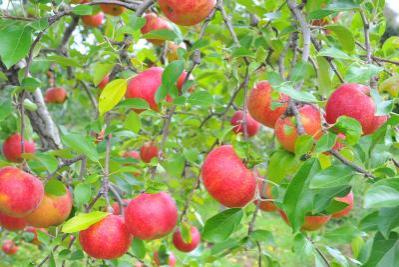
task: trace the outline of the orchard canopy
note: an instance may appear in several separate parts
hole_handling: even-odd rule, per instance
[[[245,266],[340,266],[399,267],[399,38],[394,10],[388,9],[395,1],[372,0],[23,0],[4,0],[0,5],[0,196],[0,267],[17,266]]]

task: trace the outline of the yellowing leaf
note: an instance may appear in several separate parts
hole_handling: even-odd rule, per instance
[[[127,89],[127,80],[123,79],[118,79],[112,81],[106,85],[106,86],[102,92],[99,99],[99,111],[101,115],[102,115],[109,111],[117,105],[122,99]]]

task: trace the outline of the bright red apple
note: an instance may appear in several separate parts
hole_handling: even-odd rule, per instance
[[[43,198],[44,192],[43,184],[38,178],[15,167],[4,167],[0,169],[0,211],[6,215],[20,218],[25,216],[34,211],[39,205]]]
[[[201,240],[201,235],[197,228],[193,226],[190,227],[190,232],[191,240],[188,242],[185,241],[180,230],[176,230],[173,235],[173,243],[176,248],[177,249],[183,252],[190,252],[197,248]]]
[[[98,86],[101,90],[104,89],[109,82],[109,77],[110,79],[109,75],[106,75],[103,79],[98,85]]]
[[[231,120],[231,125],[234,126],[233,130],[236,134],[240,133],[244,134],[244,119],[243,121],[244,116],[244,112],[240,110],[235,112]],[[248,137],[251,137],[257,134],[260,128],[260,124],[252,118],[252,116],[248,113],[246,113],[246,121],[247,133]]]
[[[295,143],[298,137],[295,120],[294,117],[285,117],[283,114],[277,121],[275,125],[275,131],[276,137],[280,144],[287,150],[291,152],[295,152]],[[319,110],[313,106],[310,105],[306,105],[298,109],[303,127],[306,134],[312,136],[315,140],[319,139],[322,135],[322,127],[321,116]]]
[[[14,242],[15,241],[9,240],[5,240],[3,243],[2,248],[3,252],[8,255],[12,255],[16,254],[19,248]]]
[[[26,220],[23,218],[18,218],[9,216],[2,213],[0,213],[0,226],[10,231],[14,231],[21,230],[25,228],[27,224]]]
[[[331,216],[329,215],[312,215],[310,216],[305,216],[305,220],[303,225],[302,225],[301,229],[305,231],[314,231],[318,230],[324,226],[331,218]],[[279,212],[284,221],[289,225],[290,225],[290,223],[287,216],[284,211],[280,210],[279,211]]]
[[[143,161],[147,163],[151,162],[152,159],[158,157],[159,155],[159,150],[157,146],[152,142],[147,142],[141,147],[140,152],[140,157]]]
[[[114,16],[118,16],[122,14],[125,10],[125,7],[120,6],[115,4],[101,4],[99,5],[102,11],[107,14]]]
[[[364,135],[371,134],[377,130],[387,119],[387,116],[375,116],[376,108],[374,101],[369,95],[370,93],[370,88],[364,85],[352,83],[342,85],[334,91],[328,100],[326,106],[326,121],[331,124],[334,124],[340,116],[347,116],[356,119],[361,124]]]
[[[340,197],[334,198],[338,201],[348,204],[349,205],[342,210],[332,214],[332,217],[335,218],[340,218],[348,215],[353,208],[354,204],[354,199],[353,192],[350,192],[349,194],[344,197]]]
[[[123,220],[120,216],[114,215],[108,215],[108,216],[91,226],[87,229],[80,232],[79,235],[79,241],[84,251],[90,256],[97,259],[115,259],[120,257],[128,251],[131,243],[131,237]]]
[[[183,26],[191,26],[199,23],[205,19],[209,15],[216,4],[216,0],[198,0],[194,1],[190,0],[160,0],[158,1],[162,11],[168,19],[177,24]]]
[[[141,33],[144,34],[150,33],[151,31],[158,30],[170,30],[172,29],[168,22],[164,19],[160,17],[156,14],[154,13],[148,13],[143,17],[146,19],[146,23],[142,29],[141,27]],[[162,45],[165,41],[166,40],[156,39],[146,39],[150,42],[156,45]]]
[[[131,201],[125,210],[125,218],[126,224],[131,234],[136,237],[143,240],[151,240],[163,237],[170,233],[176,225],[178,217],[177,207],[175,202],[170,195],[164,192],[162,192],[155,194],[151,194],[143,193],[139,195]]]
[[[273,129],[277,120],[285,111],[288,105],[289,97],[283,94],[281,94],[273,90],[269,82],[267,81],[262,81],[257,83],[250,93],[250,94],[247,100],[248,106],[248,110],[251,116],[257,121]],[[274,99],[273,95],[277,95],[276,99]],[[277,105],[275,108],[273,104]]]
[[[173,253],[172,252],[168,252],[169,258],[167,263],[161,263],[160,258],[159,260],[158,252],[154,252],[153,258],[156,266],[164,266],[166,265],[170,267],[174,267],[176,264],[176,259]]]
[[[29,225],[40,228],[47,228],[51,226],[56,226],[62,223],[68,218],[70,213],[72,209],[73,202],[72,195],[67,188],[64,195],[58,196],[47,193],[44,196],[38,208],[28,215],[25,218],[29,224]]]
[[[256,185],[256,178],[252,171],[248,169],[237,155],[231,145],[224,145],[213,150],[208,154],[201,169],[201,173],[205,187],[213,198],[226,207],[244,207],[248,202],[252,201],[255,195]]]
[[[53,87],[55,88],[50,88],[46,91],[45,96],[45,102],[47,103],[60,104],[64,103],[67,98],[67,93],[65,89],[63,88]]]
[[[21,139],[22,139],[20,135],[16,133],[7,138],[3,144],[2,151],[3,149],[3,154],[6,159],[12,162],[18,162],[16,163],[22,162],[22,152]],[[24,140],[24,152],[28,154],[34,154],[35,152],[35,143],[32,141]]]
[[[82,20],[85,26],[92,27],[98,27],[103,24],[104,18],[104,13],[100,12],[94,15],[88,15],[82,16]]]

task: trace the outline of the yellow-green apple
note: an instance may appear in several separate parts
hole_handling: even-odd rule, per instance
[[[252,171],[247,168],[238,156],[231,145],[224,145],[214,149],[207,155],[202,167],[201,173],[205,187],[213,198],[226,207],[242,207],[254,199],[256,187],[256,178]]]
[[[194,1],[190,0],[158,0],[159,4],[162,11],[168,19],[175,23],[179,25],[185,26],[189,26],[197,24],[204,20],[212,11],[216,4],[216,0],[198,0]]]
[[[15,167],[4,167],[0,169],[0,212],[6,215],[20,218],[24,217],[35,210],[39,205],[43,198],[44,192],[43,184],[38,178]]]
[[[176,248],[177,249],[183,252],[190,252],[197,248],[201,240],[201,235],[197,228],[191,225],[190,230],[190,240],[185,240],[180,230],[176,230],[173,235],[173,243]]]
[[[79,240],[83,250],[90,256],[97,259],[115,259],[124,255],[129,249],[131,242],[131,237],[125,224],[122,217],[110,214],[100,221],[92,225],[87,229],[80,232],[79,235]]]
[[[150,33],[151,31],[158,30],[170,30],[172,29],[168,22],[164,19],[158,16],[157,14],[153,13],[147,13],[144,17],[146,21],[146,23],[141,29],[141,33],[144,34]],[[166,40],[158,39],[146,39],[150,42],[156,45],[162,45],[165,41]]]
[[[233,130],[236,134],[240,133],[244,134],[245,130],[244,129],[244,112],[240,110],[235,112],[231,120],[231,125],[234,126]],[[248,113],[245,114],[246,120],[246,128],[248,137],[251,137],[257,134],[260,128],[260,124],[252,118],[252,116]]]
[[[163,237],[170,233],[176,226],[178,215],[176,204],[172,197],[168,194],[164,192],[154,194],[142,193],[130,201],[130,202],[125,211],[125,221],[130,233],[134,236],[142,240],[151,240]]]
[[[45,102],[48,103],[56,104],[60,104],[64,103],[67,98],[67,93],[65,89],[63,88],[57,87],[53,87],[55,88],[50,88],[46,91],[45,96]]]
[[[16,163],[22,162],[22,152],[21,137],[19,134],[15,133],[6,139],[4,143],[2,148],[4,157],[8,160],[12,162],[18,162]],[[35,152],[35,143],[32,141],[24,140],[24,153],[29,154],[34,154]]]
[[[65,194],[59,196],[46,193],[37,209],[25,217],[29,225],[36,227],[47,228],[51,226],[55,226],[59,225],[65,221],[68,217],[72,209],[73,201],[72,196],[68,189],[65,189]]]
[[[273,89],[268,81],[262,81],[257,83],[250,93],[247,101],[248,105],[248,110],[252,117],[257,121],[273,129],[277,120],[286,110],[288,105],[289,97],[274,90]]]
[[[295,143],[298,137],[298,135],[295,118],[294,116],[288,117],[282,115],[277,119],[275,126],[275,134],[277,139],[282,146],[287,150],[291,152],[295,152]],[[311,105],[305,105],[298,109],[300,119],[305,132],[305,134],[312,136],[316,140],[322,136],[322,126],[321,117],[320,113],[318,109]]]
[[[347,116],[357,120],[362,125],[363,135],[371,134],[377,130],[389,118],[386,116],[376,116],[376,106],[373,100],[370,96],[370,88],[364,85],[352,83],[342,85],[333,92],[329,98],[326,105],[326,113],[325,117],[327,122],[331,124],[335,123],[340,116]]]
[[[88,15],[82,16],[82,20],[84,25],[90,27],[98,27],[103,24],[104,17],[104,13],[103,12],[99,12],[99,13],[92,15]]]
[[[334,213],[332,215],[333,218],[340,218],[348,215],[353,208],[354,204],[354,199],[353,192],[350,192],[349,194],[343,197],[338,197],[334,199],[337,201],[339,201],[347,204],[349,205],[342,210]]]

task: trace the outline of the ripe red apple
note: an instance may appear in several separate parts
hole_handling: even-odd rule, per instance
[[[92,27],[98,27],[103,24],[104,17],[104,13],[100,12],[94,15],[88,15],[82,16],[82,20],[85,26]]]
[[[0,226],[10,231],[14,231],[21,230],[25,228],[27,224],[26,220],[23,218],[18,218],[9,216],[2,213],[0,213]]]
[[[30,226],[29,226],[25,228],[25,232],[28,232],[33,234],[34,236],[32,240],[30,242],[36,245],[40,245],[40,242],[38,238],[38,231],[42,232],[47,234],[47,230],[43,228],[37,228]]]
[[[296,125],[294,117],[285,117],[283,114],[277,121],[275,125],[275,131],[276,137],[280,144],[287,150],[291,152],[295,152],[295,143],[298,136]],[[318,139],[322,136],[322,129],[321,116],[319,110],[313,106],[309,105],[306,105],[298,109],[303,127],[304,127],[305,134],[313,136],[313,138]]]
[[[121,215],[121,211],[120,206],[118,202],[114,202],[112,205],[113,213],[115,215]],[[124,204],[128,205],[130,201],[130,199],[124,199],[122,200]]]
[[[104,89],[109,82],[109,75],[106,75],[103,79],[98,85],[98,86],[101,90]]]
[[[162,192],[155,194],[142,193],[131,201],[125,211],[125,218],[126,224],[131,234],[136,237],[143,240],[151,240],[163,237],[171,232],[176,225],[178,217],[178,213],[175,201],[174,201],[170,195],[164,192]]]
[[[209,15],[216,4],[216,0],[198,0],[194,1],[190,0],[158,0],[159,4],[162,11],[168,19],[177,24],[183,26],[191,26],[199,23],[205,19]]]
[[[247,101],[248,105],[248,110],[252,117],[257,121],[273,129],[277,120],[285,111],[288,105],[289,97],[283,94],[281,94],[273,90],[269,82],[267,81],[262,81],[255,85],[250,94]],[[276,100],[271,96],[275,94],[278,96]],[[273,103],[279,104],[279,106],[274,108]]]
[[[173,235],[173,243],[176,248],[177,249],[183,252],[190,252],[197,248],[201,240],[201,235],[197,228],[191,225],[190,229],[191,241],[189,242],[185,242],[181,233],[180,230],[176,230]]]
[[[312,215],[310,216],[305,216],[305,220],[303,225],[302,225],[301,229],[305,231],[315,231],[321,228],[331,219],[331,215]],[[287,216],[284,211],[280,210],[279,211],[279,212],[284,221],[289,225],[290,225],[290,223]]]
[[[125,8],[121,6],[114,4],[101,4],[99,5],[103,12],[110,15],[114,16],[118,16],[122,14],[125,10]]]
[[[277,210],[278,209],[276,205],[275,205],[273,201],[271,201],[269,200],[274,199],[272,195],[272,187],[268,184],[266,182],[258,181],[258,188],[260,193],[259,193],[262,199],[263,200],[260,200],[259,207],[262,211],[269,212],[273,212]],[[255,200],[253,204],[258,205],[258,202],[259,200]]]
[[[131,241],[131,237],[123,220],[120,216],[114,215],[108,215],[108,216],[91,226],[87,229],[80,232],[79,235],[79,240],[83,250],[90,256],[97,259],[115,259],[120,257],[128,251]]]
[[[59,225],[65,221],[68,217],[72,209],[73,202],[72,195],[67,188],[64,195],[58,196],[47,193],[44,195],[43,199],[37,209],[25,217],[30,226],[38,227],[47,228],[51,226],[55,226]]]
[[[123,155],[124,158],[131,158],[135,159],[140,160],[140,155],[138,151],[137,151],[131,150],[133,151],[126,151]]]
[[[342,210],[332,214],[332,217],[335,218],[340,218],[348,215],[353,208],[354,204],[354,199],[353,192],[350,192],[349,194],[344,197],[338,197],[334,199],[336,200],[348,204],[348,206]]]
[[[165,266],[167,264],[167,266],[172,267],[174,267],[176,264],[176,259],[173,253],[172,252],[168,252],[169,256],[168,263],[162,263],[161,262],[158,255],[158,252],[154,252],[153,258],[156,266]]]
[[[159,156],[159,150],[157,146],[152,142],[147,142],[141,147],[140,152],[140,157],[143,161],[147,163],[151,162],[152,159]]]
[[[0,169],[0,211],[6,215],[20,218],[25,216],[34,211],[39,205],[43,198],[44,192],[43,184],[38,178],[15,167],[4,167]]]
[[[240,110],[235,112],[231,120],[231,125],[234,126],[233,130],[236,134],[240,133],[244,134],[244,119],[243,121],[244,116],[244,112]],[[248,137],[251,137],[257,134],[260,128],[260,124],[252,118],[252,116],[248,113],[246,113],[246,121],[247,133]]]
[[[201,169],[201,173],[205,187],[212,197],[226,207],[243,207],[254,198],[256,187],[256,178],[252,171],[248,169],[237,155],[231,145],[224,145],[213,150],[208,154]]]
[[[47,103],[60,104],[64,103],[67,98],[67,93],[65,89],[63,88],[53,87],[55,88],[50,88],[46,91],[45,96],[45,102]]]
[[[326,106],[326,121],[331,124],[334,124],[340,116],[347,116],[356,119],[361,124],[364,135],[371,134],[377,130],[387,119],[387,116],[375,116],[376,108],[374,101],[369,95],[370,93],[370,88],[366,86],[354,83],[350,83],[342,85],[334,91],[328,100]]]
[[[157,14],[153,13],[148,13],[143,17],[146,19],[146,23],[142,29],[141,27],[141,33],[144,34],[150,33],[151,31],[158,30],[170,30],[172,29],[168,22],[164,19],[158,16]],[[166,40],[154,39],[146,39],[150,42],[156,45],[162,45],[165,41]]]
[[[9,240],[5,240],[3,243],[2,248],[3,252],[8,255],[12,255],[16,254],[19,248],[14,242],[15,241]]]
[[[22,139],[20,135],[16,133],[7,138],[3,144],[2,148],[4,157],[9,161],[14,162],[18,162],[16,163],[22,162],[22,152],[21,139]],[[28,154],[34,154],[35,152],[35,143],[32,141],[24,140],[24,152]]]

